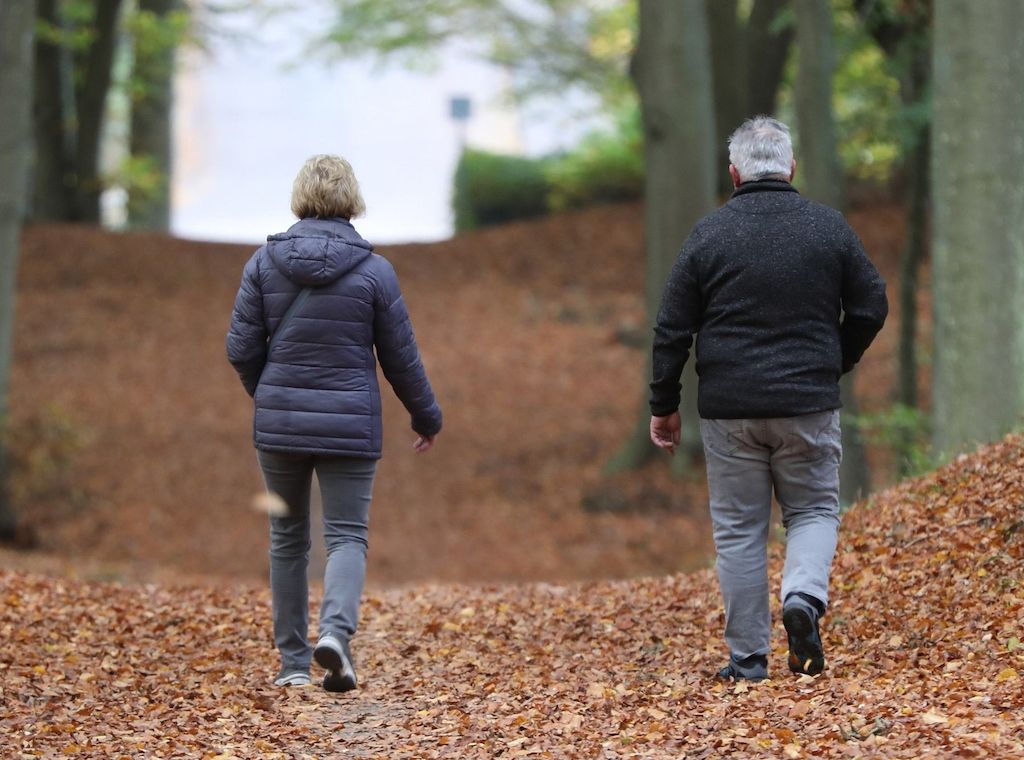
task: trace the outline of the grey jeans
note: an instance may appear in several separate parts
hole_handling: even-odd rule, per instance
[[[268,490],[280,496],[288,507],[288,515],[270,518],[270,573],[274,638],[284,670],[309,670],[312,651],[308,638],[308,590],[307,571],[310,547],[310,496],[312,476],[315,469],[322,494],[324,536],[327,554],[319,631],[350,639],[356,630],[360,600],[364,585],[368,530],[368,516],[377,461],[371,459],[317,456],[258,451],[259,461]]]
[[[725,607],[725,639],[732,655],[738,658],[769,654],[771,626],[767,558],[772,489],[780,505],[787,544],[781,591],[782,600],[796,592],[809,594],[827,605],[830,570],[836,547],[839,522],[839,468],[842,452],[838,409],[788,418],[754,419],[701,419],[701,429],[706,458],[712,524],[717,556],[716,566]]]

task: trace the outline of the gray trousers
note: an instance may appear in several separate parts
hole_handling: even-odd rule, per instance
[[[701,430],[706,458],[712,524],[717,556],[716,565],[725,608],[725,640],[735,658],[769,654],[771,626],[767,558],[772,489],[780,505],[787,544],[781,591],[783,602],[791,593],[804,592],[827,604],[830,570],[836,547],[839,522],[839,467],[842,453],[838,409],[788,418],[756,419],[701,419]]]
[[[310,665],[312,650],[308,637],[308,618],[309,600],[307,574],[310,546],[310,496],[312,476],[315,469],[322,494],[324,536],[327,554],[319,631],[349,638],[356,631],[360,599],[364,585],[368,530],[368,516],[377,461],[371,459],[317,456],[259,451],[258,456],[268,490],[280,496],[288,507],[288,515],[270,518],[270,571],[274,640],[281,657],[282,669],[306,671]]]

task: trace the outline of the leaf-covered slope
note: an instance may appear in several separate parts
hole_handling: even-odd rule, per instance
[[[1024,755],[1024,592],[1024,438],[1010,437],[923,478],[890,490],[847,516],[834,576],[834,602],[825,630],[828,664],[822,677],[796,677],[785,671],[785,639],[778,627],[772,661],[774,679],[754,686],[713,684],[708,677],[724,660],[720,604],[713,573],[573,586],[531,585],[484,588],[441,586],[389,591],[366,599],[362,634],[353,642],[363,688],[340,698],[316,688],[276,689],[269,685],[277,664],[269,637],[268,596],[263,588],[116,586],[1,572],[0,734],[4,756],[185,757],[575,758],[678,757],[1019,757]]]

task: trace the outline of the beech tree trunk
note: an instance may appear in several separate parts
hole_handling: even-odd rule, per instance
[[[916,409],[919,403],[917,385],[917,298],[920,267],[925,255],[927,223],[929,157],[929,131],[926,126],[918,136],[918,143],[912,150],[907,162],[907,177],[909,189],[907,215],[907,237],[900,261],[900,278],[899,295],[901,316],[899,342],[899,375],[897,399],[900,404]]]
[[[82,83],[76,94],[77,135],[75,165],[76,181],[76,207],[78,220],[91,223],[100,223],[100,197],[102,189],[102,179],[99,174],[99,152],[108,95],[112,77],[112,70],[121,5],[121,0],[96,0],[93,28],[95,35],[87,53],[82,58],[84,65]]]
[[[918,408],[917,307],[920,268],[927,251],[927,218],[929,198],[930,120],[919,116],[909,122],[910,133],[905,140],[903,160],[907,188],[906,239],[900,258],[899,299],[901,317],[899,327],[897,403],[909,408]],[[928,105],[928,86],[930,81],[932,0],[914,0],[905,4],[900,15],[892,14],[873,0],[855,0],[855,6],[868,31],[886,54],[888,67],[900,83],[901,104],[905,111],[920,110]],[[901,474],[908,474],[910,462],[908,455],[917,442],[915,430],[901,431],[899,446]]]
[[[646,168],[645,205],[646,297],[649,327],[653,327],[666,279],[684,241],[695,223],[715,207],[714,125],[707,20],[704,0],[639,0],[640,33],[632,71],[640,97],[644,131]],[[680,411],[683,421],[683,441],[673,466],[678,470],[688,467],[701,450],[696,403],[696,377],[692,358],[683,377],[683,399]],[[644,403],[631,438],[608,465],[612,471],[637,467],[657,451],[649,439],[649,408]],[[650,378],[650,340],[648,344],[648,369],[644,377]]]
[[[136,43],[133,78],[139,87],[139,92],[132,100],[130,135],[130,150],[132,157],[148,159],[155,175],[153,185],[142,190],[133,188],[128,197],[128,218],[130,227],[162,231],[168,230],[170,222],[170,192],[172,165],[172,126],[173,78],[175,67],[176,46],[168,41],[162,45],[142,47]],[[182,8],[182,0],[139,0],[138,9],[140,13],[148,13],[165,22],[169,14]]]
[[[13,331],[15,312],[15,288],[20,248],[20,232],[24,216],[28,179],[28,158],[31,154],[31,124],[33,73],[33,34],[35,26],[35,0],[4,0],[0,5],[0,101],[3,105],[4,115],[0,122],[0,196],[0,539],[8,540],[14,537],[17,521],[10,501],[7,476],[6,425],[8,414],[8,396],[13,346]]]
[[[74,177],[74,158],[75,154],[73,114],[74,108],[73,67],[71,53],[68,47],[39,36],[35,43],[34,125],[33,131],[35,143],[32,200],[30,214],[31,219],[43,221],[69,220],[75,218]],[[50,29],[61,30],[64,26],[57,0],[37,0],[37,18]]]
[[[728,138],[744,119],[757,115],[774,113],[776,100],[793,35],[791,24],[778,27],[781,12],[788,7],[789,0],[756,0],[746,23],[740,21],[737,0],[707,0],[713,75],[717,161],[717,188],[719,195],[728,195],[733,188],[728,171]]]
[[[924,122],[915,131],[914,142],[905,161],[908,192],[906,218],[906,241],[900,257],[899,301],[901,314],[899,330],[897,403],[912,409],[919,409],[917,339],[918,327],[917,298],[920,287],[920,268],[926,256],[931,133],[928,123]],[[914,64],[901,91],[904,105],[917,104],[923,98],[928,82],[928,65]],[[911,451],[918,443],[918,431],[911,429],[899,432],[899,475],[908,475],[911,470]]]
[[[832,12],[830,5],[820,0],[793,0],[796,12],[798,59],[796,91],[796,103],[799,143],[798,170],[803,179],[799,184],[807,196],[840,210],[845,209],[845,188],[837,150],[832,105],[832,78],[834,67]],[[854,372],[846,374],[841,380],[843,457],[840,474],[840,498],[848,505],[870,492],[870,478],[864,445],[856,423],[858,408],[854,385]]]
[[[747,49],[747,116],[769,115],[775,112],[777,96],[794,35],[793,24],[779,25],[781,13],[790,5],[790,0],[755,0],[752,8],[745,35],[745,45]]]
[[[1024,39],[1024,4],[1018,0],[935,0],[932,189],[934,201],[933,254],[935,360],[933,370],[933,428],[935,449],[949,455],[998,438],[1024,419],[1024,183]]]
[[[732,184],[728,169],[729,164],[727,138],[745,118],[754,115],[747,112],[747,87],[748,72],[744,29],[739,20],[737,0],[707,0],[707,9],[713,81],[714,111],[716,128],[716,189],[719,195],[727,195],[731,192]]]

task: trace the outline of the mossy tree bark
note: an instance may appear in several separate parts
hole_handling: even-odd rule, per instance
[[[1024,415],[1024,169],[1024,41],[1024,4],[1017,0],[935,0],[932,188],[934,203],[933,240],[934,363],[933,372],[933,444],[940,453],[953,454],[981,442],[993,441],[1020,424]]]

